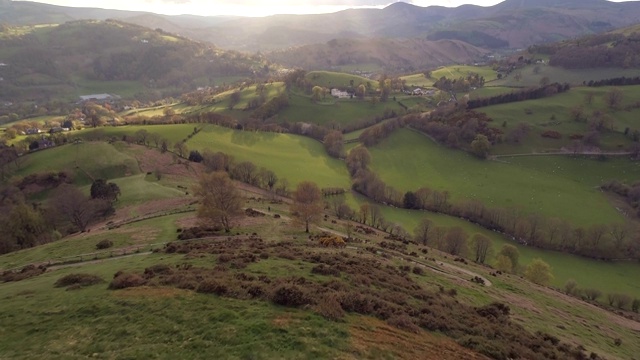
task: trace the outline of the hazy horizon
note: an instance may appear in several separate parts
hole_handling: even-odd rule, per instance
[[[330,13],[352,8],[383,8],[397,2],[404,2],[424,7],[436,5],[450,7],[455,7],[466,4],[470,4],[482,6],[493,6],[505,0],[412,0],[400,1],[378,0],[325,0],[321,1],[301,0],[290,0],[266,2],[251,0],[241,0],[237,1],[229,0],[216,1],[196,0],[115,0],[109,1],[106,7],[104,0],[47,0],[35,2],[64,6],[98,8],[119,10],[142,11],[170,15],[176,15],[185,14],[207,16],[236,16],[257,17],[281,14],[311,14]],[[612,2],[623,2],[620,0],[616,0]]]

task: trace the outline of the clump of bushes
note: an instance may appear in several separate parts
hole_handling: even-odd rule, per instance
[[[310,299],[305,292],[304,289],[297,285],[289,283],[284,283],[275,288],[270,297],[271,301],[276,304],[285,306],[294,307],[299,307],[305,305],[307,305],[311,303]]]
[[[73,274],[69,274],[60,278],[55,282],[54,287],[68,287],[68,289],[76,289],[93,285],[98,284],[104,282],[102,278],[96,275],[81,273],[77,273]]]
[[[46,271],[46,268],[43,264],[37,267],[34,265],[28,265],[24,267],[19,271],[7,271],[3,272],[0,276],[0,280],[4,282],[15,282],[23,280],[40,275]]]
[[[419,333],[420,329],[413,321],[408,315],[402,314],[404,315],[398,315],[390,317],[387,321],[388,324],[397,328],[414,333]]]
[[[139,275],[138,274],[122,272],[115,273],[115,275],[108,288],[113,290],[117,289],[121,289],[133,287],[137,287],[142,286],[146,284],[146,279]]]
[[[324,264],[319,264],[312,268],[311,272],[315,274],[330,276],[334,276],[339,277],[340,275],[340,271],[336,268],[332,266],[328,266]]]
[[[107,249],[113,247],[113,245],[114,245],[112,241],[107,239],[104,239],[96,244],[96,248],[99,250]]]
[[[340,303],[337,298],[336,294],[325,294],[318,302],[315,308],[315,311],[322,316],[330,320],[336,321],[341,319],[345,316],[345,312],[342,308]]]
[[[550,130],[546,131],[541,134],[542,137],[554,139],[560,139],[562,138],[562,134],[556,131]]]

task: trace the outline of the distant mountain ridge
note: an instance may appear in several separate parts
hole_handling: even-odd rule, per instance
[[[616,3],[604,0],[508,0],[490,7],[464,5],[454,8],[439,6],[421,7],[399,1],[383,9],[351,9],[329,14],[303,15],[276,15],[262,18],[210,17],[188,15],[170,16],[139,12],[99,9],[62,7],[31,2],[0,0],[0,23],[14,24],[61,23],[66,21],[93,18],[101,20],[109,18],[118,19],[151,28],[158,28],[197,40],[211,42],[223,48],[247,51],[266,51],[326,42],[338,38],[394,38],[398,39],[421,38],[459,40],[483,47],[500,47],[521,48],[537,43],[554,41],[631,25],[640,20],[640,2],[634,1]]]

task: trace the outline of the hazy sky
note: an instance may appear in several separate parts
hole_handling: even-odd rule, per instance
[[[93,7],[128,10],[137,10],[168,14],[225,15],[258,16],[263,16],[275,14],[293,14],[334,12],[348,8],[367,7],[383,7],[397,1],[393,0],[276,0],[268,1],[246,0],[133,0],[43,0],[39,2],[65,6],[86,7]],[[406,0],[406,2],[421,6],[439,5],[453,7],[469,3],[484,6],[492,6],[502,1],[500,0]]]

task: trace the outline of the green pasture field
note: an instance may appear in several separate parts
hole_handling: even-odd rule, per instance
[[[478,66],[456,65],[450,65],[452,66],[441,67],[436,70],[432,71],[431,77],[436,81],[442,77],[446,77],[450,79],[457,79],[461,77],[465,77],[472,73],[476,73],[484,77],[486,82],[491,81],[497,79],[497,73],[491,67],[487,66]]]
[[[537,213],[550,217],[560,217],[581,225],[590,225],[596,223],[608,224],[622,221],[622,217],[609,203],[605,196],[593,187],[592,183],[576,183],[575,179],[552,175],[535,169],[520,167],[498,162],[484,161],[464,153],[450,150],[434,143],[422,135],[403,128],[393,134],[379,145],[370,149],[372,157],[372,168],[387,183],[402,191],[415,190],[423,186],[449,191],[454,201],[465,198],[481,200],[488,207],[510,207],[519,208],[526,212]],[[590,169],[595,172],[602,171],[608,163],[593,162]],[[640,179],[640,172],[635,172],[633,176]],[[600,209],[597,213],[592,209]]]
[[[52,359],[100,356],[111,358],[165,359],[184,358],[273,358],[282,357],[300,359],[311,356],[315,358],[335,358],[348,347],[347,323],[331,322],[309,311],[280,307],[261,301],[238,300],[180,290],[160,288],[145,288],[114,291],[106,290],[108,282],[73,291],[53,287],[55,281],[66,274],[82,272],[98,275],[109,282],[115,272],[123,269],[140,272],[146,267],[161,263],[170,265],[188,262],[181,256],[168,256],[164,253],[106,261],[86,267],[61,269],[21,282],[0,284],[3,300],[0,305],[0,322],[12,325],[12,330],[3,332],[0,342],[0,357]]]
[[[438,80],[432,77],[433,78],[427,78],[421,73],[417,74],[409,75],[400,77],[401,80],[405,80],[406,86],[415,87],[431,87]]]
[[[110,127],[92,128],[86,129],[76,133],[80,138],[85,137],[92,132],[98,132],[102,133],[106,136],[112,136],[120,139],[124,135],[133,135],[140,130],[145,130],[151,133],[155,133],[168,140],[173,144],[180,141],[184,140],[187,136],[193,132],[194,128],[202,126],[200,124],[170,124],[166,125],[138,125],[126,126]]]
[[[47,121],[54,121],[63,122],[65,118],[65,116],[50,115],[45,115],[41,116],[33,117],[30,118],[20,119],[14,122],[11,122],[3,124],[3,126],[9,127],[12,125],[19,123],[27,123],[31,124],[32,123],[40,125],[44,125]]]
[[[324,71],[312,71],[306,74],[306,79],[314,85],[329,88],[349,88],[352,79],[355,87],[359,86],[361,84],[367,84],[367,82],[371,83],[373,89],[378,89],[378,82],[367,78],[351,74],[334,72]]]
[[[123,177],[109,180],[117,184],[121,191],[121,196],[116,204],[117,207],[140,204],[152,200],[164,199],[185,196],[184,192],[177,189],[162,185],[161,182],[157,182],[153,176],[146,176],[144,173],[131,176]],[[87,186],[87,193],[91,187]]]
[[[630,111],[620,110],[612,110],[607,107],[603,99],[605,94],[611,91],[612,87],[600,87],[596,88],[584,87],[573,88],[568,92],[551,97],[540,99],[485,107],[476,110],[485,113],[494,120],[494,126],[501,126],[506,122],[505,133],[514,128],[517,124],[527,122],[533,127],[529,136],[521,145],[513,146],[506,144],[499,145],[494,149],[494,153],[499,154],[532,152],[543,152],[550,149],[557,149],[570,143],[569,135],[574,134],[584,134],[589,131],[587,123],[574,121],[569,113],[571,108],[579,105],[583,106],[585,115],[590,115],[594,111],[599,110],[612,117],[614,121],[614,131],[605,132],[601,137],[601,146],[608,150],[623,150],[630,142],[622,134],[626,128],[635,129],[640,129],[640,120],[638,120],[639,108]],[[624,95],[622,108],[635,103],[640,96],[640,86],[626,86],[620,88]],[[557,131],[563,134],[563,139],[550,139],[540,137],[541,133],[548,130]],[[593,104],[587,104],[585,100],[586,94],[594,94]],[[532,113],[528,115],[525,110]]]
[[[208,149],[215,151],[220,151],[233,156],[236,161],[250,161],[259,167],[264,167],[273,171],[282,179],[286,177],[292,189],[299,183],[307,180],[316,182],[320,187],[341,187],[346,189],[350,187],[350,180],[344,163],[327,155],[321,143],[306,137],[288,134],[282,134],[233,130],[211,125],[206,125],[203,130],[186,143],[190,149],[202,151]]]
[[[137,161],[133,158],[119,151],[112,145],[101,142],[89,142],[91,143],[72,144],[39,151],[23,157],[21,166],[12,175],[19,177],[33,173],[69,170],[74,175],[74,183],[78,185],[90,185],[93,178],[113,179],[140,173]]]
[[[375,105],[372,105],[369,99],[360,100],[355,98],[334,100],[330,95],[327,95],[327,102],[313,103],[309,97],[296,93],[291,93],[289,99],[290,103],[288,107],[280,112],[277,116],[278,121],[282,122],[286,121],[290,123],[301,122],[313,123],[319,125],[329,125],[333,123],[344,126],[362,120],[369,120],[382,115],[385,109],[389,109],[399,112],[404,110],[398,104],[390,99],[386,102],[379,102]]]
[[[521,69],[517,69],[509,75],[497,80],[490,82],[491,86],[503,86],[522,87],[539,86],[540,80],[544,77],[548,77],[551,82],[568,83],[574,86],[581,85],[585,82],[621,77],[634,77],[639,75],[637,69],[607,68],[577,69],[567,69],[545,65],[537,65],[540,69],[538,74],[533,73],[536,65],[528,65]],[[521,80],[517,82],[514,75],[519,72],[522,76]]]

